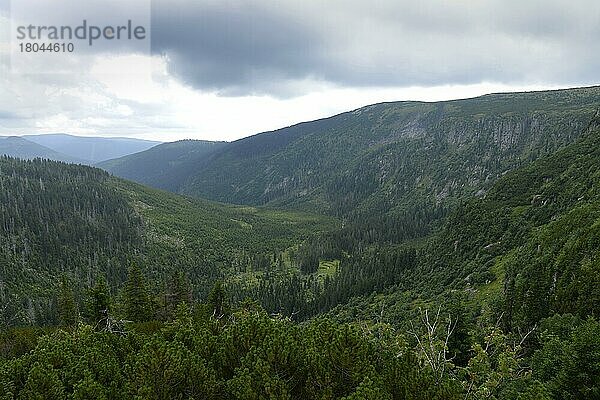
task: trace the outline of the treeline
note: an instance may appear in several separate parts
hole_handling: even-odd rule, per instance
[[[67,278],[79,302],[94,285],[97,276],[102,276],[113,293],[119,292],[127,277],[128,266],[135,262],[144,272],[149,290],[158,295],[174,274],[184,274],[189,281],[194,297],[204,299],[215,281],[250,271],[269,269],[274,261],[270,254],[280,255],[288,248],[321,230],[327,230],[336,223],[333,219],[318,216],[231,206],[185,198],[116,179],[99,169],[39,159],[28,161],[2,157],[0,165],[0,328],[25,325],[50,326],[58,323],[59,306],[55,293],[63,277]]]
[[[302,274],[281,270],[268,271],[255,284],[233,280],[227,282],[228,289],[234,296],[234,301],[242,301],[247,298],[255,299],[269,312],[292,317],[296,320],[303,320],[328,311],[338,305],[346,302],[353,297],[365,295],[383,290],[398,284],[407,276],[407,272],[416,267],[417,255],[415,249],[392,249],[375,247],[353,256],[343,256],[336,269],[328,274],[319,274],[317,270],[320,260],[319,252],[314,252],[314,267],[307,271],[305,264],[300,264]],[[301,263],[306,261],[305,256],[300,256]],[[300,254],[307,250],[300,249]]]
[[[57,308],[49,296],[56,286],[55,279],[62,274],[69,274],[78,285],[88,285],[100,271],[105,272],[110,285],[116,286],[125,279],[127,261],[141,245],[141,220],[124,198],[114,191],[106,189],[107,173],[87,167],[40,160],[24,161],[0,157],[0,302],[4,305],[0,311],[0,326],[25,323],[42,325],[55,323],[48,310]]]
[[[144,288],[143,278],[134,266],[121,296],[111,297],[101,279],[88,296],[87,314],[84,318],[69,305],[67,284],[60,288],[62,312],[60,329],[17,328],[0,333],[0,399],[42,398],[47,399],[177,399],[391,399],[491,399],[504,400],[595,399],[600,392],[600,357],[600,323],[592,318],[585,320],[569,314],[542,320],[538,331],[507,334],[485,314],[473,320],[450,307],[422,311],[409,330],[402,331],[382,322],[343,324],[322,317],[300,325],[280,316],[271,317],[251,300],[234,307],[224,286],[217,283],[204,303],[190,302],[185,284],[172,292],[172,314],[159,321]],[[119,315],[133,319],[125,322]]]

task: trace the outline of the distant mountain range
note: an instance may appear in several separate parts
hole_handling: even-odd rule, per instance
[[[132,388],[126,381],[176,382],[182,393],[161,398],[187,397],[196,382],[216,382],[204,398],[260,398],[248,383],[267,376],[264,385],[289,398],[405,399],[407,393],[418,393],[413,399],[515,399],[597,399],[600,392],[600,321],[600,86],[547,92],[498,94],[440,103],[402,102],[381,104],[228,143],[185,141],[161,144],[137,153],[96,164],[117,175],[195,197],[177,195],[117,178],[98,168],[37,159],[32,162],[0,156],[0,398],[33,398],[31,393],[53,393],[53,397],[118,398]],[[334,368],[316,383],[342,382],[350,388],[315,396],[313,392],[291,394],[314,376],[310,369],[324,370],[321,354],[333,354]],[[0,143],[14,154],[47,157],[69,156],[24,138],[1,138]],[[438,397],[414,371],[434,372],[429,353],[450,369],[429,385],[444,390]],[[108,317],[129,320],[123,336],[100,331]],[[349,372],[350,354],[383,363]],[[303,331],[310,333],[308,344],[331,343],[331,347],[300,353]],[[398,390],[398,383],[415,382],[414,390]],[[378,371],[390,371],[383,379],[370,374]],[[116,355],[108,362],[102,357],[108,350]],[[221,355],[209,362],[203,358],[209,353]],[[152,375],[131,371],[154,368]],[[238,391],[220,395],[220,387]],[[245,371],[241,380],[232,371]],[[358,386],[357,395],[344,396]]]
[[[376,215],[424,215],[440,208],[451,208],[467,196],[485,193],[497,179],[510,170],[553,152],[577,139],[595,113],[600,103],[600,86],[552,91],[492,94],[470,99],[430,103],[407,101],[377,104],[316,121],[308,122],[215,146],[191,141],[168,144],[100,166],[119,176],[178,193],[236,204],[282,206],[327,213],[359,220]]]
[[[21,137],[11,136],[9,137],[0,137],[0,155],[7,155],[13,157],[24,159],[42,158],[72,163],[84,163],[84,160],[83,160],[60,153],[49,148],[23,138]]]
[[[43,158],[59,161],[92,165],[96,163],[143,151],[161,143],[161,142],[127,138],[89,137],[76,136],[64,134],[41,134],[35,135],[0,137],[0,155],[7,155],[24,159]]]
[[[196,140],[184,140],[175,142],[160,144],[145,151],[98,163],[97,166],[109,171],[117,176],[161,189],[176,192],[185,184],[185,180],[196,172],[200,164],[213,152],[223,148],[228,143]]]

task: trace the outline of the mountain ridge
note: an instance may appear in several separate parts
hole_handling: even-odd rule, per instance
[[[79,159],[56,151],[47,147],[28,140],[19,136],[0,136],[0,155],[6,155],[26,159],[41,158],[73,163],[85,163],[85,160]]]
[[[117,176],[144,184],[173,192],[182,184],[189,169],[193,169],[196,163],[200,163],[213,152],[224,146],[226,142],[217,142],[188,139],[174,142],[159,144],[147,150],[122,157],[97,163],[96,166],[104,169]]]
[[[574,141],[598,109],[600,102],[600,86],[543,91],[490,94],[473,98],[436,102],[420,102],[408,101],[377,103],[333,116],[251,136],[224,145],[187,169],[168,189],[174,192],[235,204],[276,206],[334,215],[352,221],[420,213],[427,207],[442,216],[466,197],[484,193],[492,183],[508,171],[552,152]],[[150,178],[143,183],[156,186]]]
[[[54,134],[33,134],[23,135],[24,138],[35,143],[45,146],[60,153],[83,160],[89,165],[106,160],[131,154],[151,148],[162,142],[122,137],[79,136],[61,133]]]

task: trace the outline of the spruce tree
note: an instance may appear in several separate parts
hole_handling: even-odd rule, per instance
[[[151,317],[151,307],[148,293],[146,289],[145,281],[141,271],[137,265],[132,264],[128,272],[128,276],[124,290],[124,309],[126,318],[131,321],[136,322],[141,322],[149,320]]]
[[[87,309],[87,318],[89,323],[93,325],[98,325],[102,321],[106,321],[110,311],[110,297],[109,290],[105,278],[101,277],[89,291]]]
[[[63,326],[71,327],[75,326],[78,320],[78,312],[74,294],[67,278],[63,275],[59,288],[57,301],[58,305],[59,323]]]
[[[228,312],[228,307],[227,294],[223,285],[222,281],[216,281],[208,296],[208,303],[211,312],[213,316],[219,319]]]
[[[162,317],[169,319],[175,317],[175,312],[178,306],[183,303],[188,305],[192,305],[192,292],[191,285],[185,274],[181,272],[177,272],[171,275],[166,284],[164,296],[164,316]]]

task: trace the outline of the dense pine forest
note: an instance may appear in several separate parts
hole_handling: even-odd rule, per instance
[[[245,144],[176,143],[170,153],[150,152],[151,157],[177,157],[175,167],[153,176],[168,181],[171,173],[177,175],[188,193],[245,205],[230,205],[161,191],[117,178],[97,168],[44,160],[0,158],[0,399],[588,399],[600,399],[600,123],[598,88],[527,94],[511,94],[436,104],[409,103],[373,106],[354,113],[255,137]],[[143,154],[110,164],[142,172],[151,165]],[[226,171],[218,169],[232,156],[238,163]],[[196,162],[198,176],[184,176]],[[185,154],[181,149],[191,144],[197,153]]]
[[[196,297],[204,298],[216,280],[246,272],[253,264],[269,270],[272,258],[319,231],[332,229],[338,224],[334,219],[302,213],[261,210],[249,207],[237,207],[180,197],[110,177],[106,172],[88,167],[41,160],[23,161],[4,157],[0,159],[1,215],[0,285],[3,306],[0,316],[3,326],[56,324],[58,316],[55,292],[61,279],[65,279],[79,297],[102,276],[113,291],[126,281],[128,267],[135,265],[144,271],[154,290],[161,290],[170,281],[182,274],[189,279]]]

